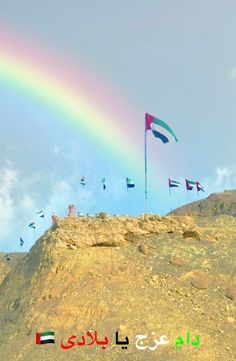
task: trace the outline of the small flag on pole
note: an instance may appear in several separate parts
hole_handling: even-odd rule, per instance
[[[168,181],[170,189],[171,188],[176,187],[180,187],[181,185],[181,183],[177,181],[173,180],[169,178]]]
[[[24,242],[22,238],[20,236],[20,246],[22,247],[24,244]]]
[[[85,186],[85,177],[83,176],[80,181],[80,184],[83,186]]]
[[[107,178],[103,177],[101,183],[102,181],[103,190],[107,189],[106,188],[106,179]]]
[[[35,223],[34,221],[32,222],[27,226],[33,229],[35,229],[36,228]]]
[[[129,178],[127,176],[126,180],[127,188],[134,188],[135,186],[134,182]]]
[[[145,119],[146,123],[145,128],[146,131],[151,130],[154,136],[157,138],[161,139],[161,140],[164,144],[173,141],[178,142],[177,138],[175,134],[169,126],[163,121],[147,113],[145,115]]]
[[[41,333],[37,332],[36,335],[36,344],[41,345],[39,344],[55,343],[55,332],[51,331],[49,331]]]
[[[196,185],[196,181],[192,181],[187,179],[185,179],[186,183],[186,188],[188,191],[193,189],[193,186]]]
[[[201,182],[196,182],[197,192],[201,191],[205,192],[205,191],[204,187],[199,183]]]
[[[42,209],[41,211],[37,212],[37,214],[40,218],[44,218],[44,213]]]

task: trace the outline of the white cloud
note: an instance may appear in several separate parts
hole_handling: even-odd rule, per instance
[[[232,68],[232,69],[230,73],[230,75],[233,79],[234,78],[236,77],[236,67]]]
[[[96,183],[99,176],[92,171],[89,164],[82,163],[81,166],[86,173],[86,178],[88,181],[85,188],[81,187],[80,183],[80,179],[83,174],[78,166],[78,156],[79,148],[77,144],[70,143],[69,152],[64,152],[60,151],[63,161],[49,171],[38,169],[32,173],[15,170],[15,164],[6,160],[4,166],[0,170],[0,251],[14,251],[19,244],[19,238],[20,236],[25,240],[24,251],[32,246],[34,239],[32,235],[32,231],[28,226],[29,222],[36,221],[36,239],[51,225],[51,214],[55,210],[59,217],[64,216],[68,214],[68,205],[72,203],[76,205],[76,212],[91,213],[95,213],[104,208],[116,213],[122,199],[127,196],[124,179],[112,176],[108,177],[107,189],[104,193],[100,182]],[[35,214],[43,208],[45,215],[44,222]],[[66,172],[64,168],[65,160],[67,160]],[[110,204],[114,204],[115,212]]]
[[[24,194],[22,200],[21,199],[21,204],[20,206],[24,209],[30,211],[33,209],[35,209],[35,200],[28,194]]]
[[[3,239],[4,237],[8,232],[11,226],[11,223],[14,218],[15,214],[14,203],[12,192],[18,180],[17,179],[17,172],[9,167],[9,164],[0,171],[0,180],[1,178],[0,187],[0,220],[1,218],[0,226],[0,239]]]
[[[226,190],[235,189],[236,187],[236,165],[228,165],[224,167],[218,167],[215,171],[215,175],[211,178],[207,178],[204,180],[204,184],[206,188],[210,189],[215,192]]]

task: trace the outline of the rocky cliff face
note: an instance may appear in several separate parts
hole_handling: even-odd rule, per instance
[[[0,282],[1,282],[10,270],[10,266],[7,265],[5,259],[6,255],[5,255],[1,257],[0,262]]]
[[[232,217],[224,217],[199,221],[190,217],[162,217],[155,215],[145,215],[138,217],[121,216],[112,218],[102,212],[97,218],[89,217],[80,217],[59,219],[58,226],[50,229],[38,240],[31,250],[5,277],[0,287],[0,324],[1,328],[0,353],[5,361],[21,360],[100,360],[171,360],[231,360],[234,349],[230,337],[234,333],[235,317],[235,271],[234,266],[236,230],[236,219]],[[67,351],[60,349],[60,340],[75,334],[79,336],[85,335],[87,330],[96,331],[101,335],[106,335],[110,338],[107,350],[102,353],[98,347],[73,348]],[[134,345],[136,334],[150,334],[153,330],[159,335],[168,335],[170,344],[153,352],[139,352]],[[174,347],[176,337],[189,331],[194,335],[201,335],[203,342],[199,350],[187,347],[177,352]],[[56,334],[56,344],[36,346],[34,340],[36,331],[42,331],[53,330]],[[115,333],[118,329],[123,336],[129,335],[130,341],[129,351],[122,351],[115,344]]]
[[[21,259],[27,254],[22,252],[14,253],[6,253],[0,252],[0,282],[2,281],[12,268],[14,268],[21,260]]]
[[[190,203],[174,210],[169,214],[178,215],[187,215],[191,216],[195,215],[202,216],[210,216],[231,215],[236,217],[236,190],[232,190],[230,191],[226,191],[219,193],[214,193],[205,199]]]

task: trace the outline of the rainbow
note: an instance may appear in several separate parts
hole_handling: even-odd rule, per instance
[[[136,131],[138,127],[142,129],[143,117],[139,115],[124,102],[118,100],[119,97],[113,96],[113,92],[102,82],[97,82],[83,69],[78,70],[74,65],[67,62],[58,56],[53,55],[43,47],[39,46],[35,47],[32,41],[25,41],[9,34],[0,32],[0,81],[19,92],[22,97],[26,97],[33,102],[37,102],[57,115],[59,120],[67,123],[77,129],[79,135],[88,139],[89,144],[118,162],[122,170],[131,170],[137,174],[141,174],[143,157],[142,146],[142,131]],[[140,117],[140,127],[136,125]]]

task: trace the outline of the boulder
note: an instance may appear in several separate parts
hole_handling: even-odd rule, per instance
[[[197,240],[200,240],[200,236],[198,232],[195,230],[188,230],[183,233],[183,238],[193,238]]]

